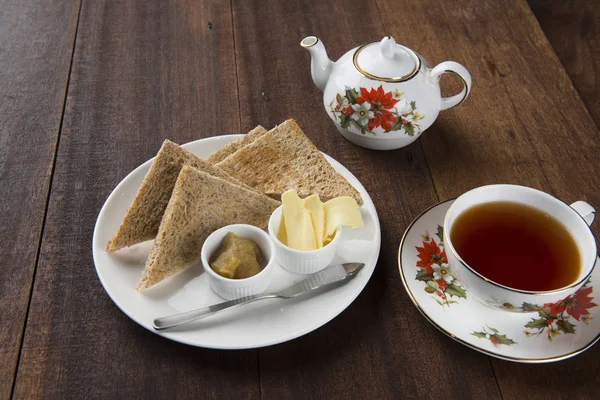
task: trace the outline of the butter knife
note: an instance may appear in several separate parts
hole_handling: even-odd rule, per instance
[[[211,316],[228,309],[250,303],[256,301],[268,298],[293,298],[315,290],[337,286],[341,285],[353,279],[364,265],[363,263],[345,263],[330,266],[319,272],[311,275],[307,278],[280,291],[244,297],[237,299],[186,312],[164,317],[158,318],[153,321],[153,327],[157,330],[162,330],[170,328]]]

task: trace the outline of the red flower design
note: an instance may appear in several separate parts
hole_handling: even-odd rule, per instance
[[[366,101],[370,103],[372,107],[375,107],[381,109],[390,109],[399,102],[394,98],[391,92],[384,93],[383,89],[381,84],[376,90],[373,88],[369,91],[365,88],[360,87],[361,97],[356,98],[356,102],[360,104]]]
[[[371,131],[376,127],[381,126],[388,133],[391,128],[391,124],[396,122],[396,118],[388,111],[384,109],[377,113],[376,112],[373,119],[369,120],[368,127]]]
[[[418,253],[418,257],[417,266],[426,269],[427,273],[433,274],[433,270],[431,267],[432,264],[436,264],[440,265],[448,262],[445,251],[442,251],[435,241],[432,239],[428,242],[423,240],[423,247],[416,247]]]
[[[353,112],[353,110],[351,106],[349,106],[345,108],[342,111],[345,115],[350,116]]]
[[[490,336],[490,341],[494,344],[498,345],[502,343],[502,342],[495,337],[496,336]]]
[[[440,280],[436,280],[436,284],[437,283],[440,290],[444,291],[448,286],[448,284],[442,279],[438,279]]]
[[[426,269],[427,273],[433,274],[433,270],[431,267],[429,244],[428,242],[423,242],[423,247],[416,247],[418,252],[418,256],[417,267],[420,267]]]
[[[397,104],[399,100],[394,99],[392,92],[384,92],[381,84],[376,90],[373,88],[369,91],[365,88],[361,87],[360,90],[361,96],[355,99],[358,104],[360,104],[367,102],[371,105],[371,110],[374,114],[374,118],[369,120],[368,127],[371,131],[376,127],[381,126],[387,133],[391,128],[391,123],[395,123],[396,119],[388,110],[392,109]]]
[[[590,314],[588,309],[598,305],[592,302],[593,299],[590,295],[593,289],[592,287],[583,287],[576,292],[565,299],[555,303],[550,303],[544,304],[544,308],[549,309],[548,314],[557,315],[565,311],[574,318],[579,321],[582,316]]]
[[[572,297],[573,302],[567,305],[567,313],[573,317],[577,320],[579,320],[581,316],[590,314],[589,313],[588,309],[598,305],[592,302],[592,297],[588,296],[591,294],[593,287],[583,288],[577,291]]]
[[[548,309],[548,313],[553,315],[557,315],[561,313],[566,310],[566,305],[562,303],[566,300],[562,300],[556,303],[548,303],[544,304],[544,309]]]

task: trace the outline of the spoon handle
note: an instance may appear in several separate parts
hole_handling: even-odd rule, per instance
[[[162,330],[201,319],[228,309],[259,300],[267,298],[279,297],[274,294],[260,294],[258,295],[248,296],[233,300],[186,312],[164,317],[158,318],[153,321],[153,327],[157,330]]]

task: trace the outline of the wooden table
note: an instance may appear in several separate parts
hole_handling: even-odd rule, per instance
[[[569,202],[582,199],[600,208],[600,102],[598,74],[600,66],[600,6],[592,0],[563,1],[523,0],[389,1],[183,1],[0,0],[0,393],[0,398],[348,398],[592,398],[600,386],[600,345],[573,359],[547,365],[525,365],[496,360],[469,349],[438,332],[416,311],[400,282],[397,263],[398,244],[406,227],[424,208],[477,186],[492,183],[516,183],[542,189]],[[91,239],[96,217],[108,194],[128,172],[154,155],[165,137],[181,143],[220,134],[245,132],[256,125],[273,126],[293,115],[318,147],[341,162],[364,183],[379,211],[383,238],[379,263],[366,289],[348,309],[324,327],[291,342],[257,350],[221,351],[188,347],[151,334],[124,315],[108,297],[97,278],[91,256]],[[388,34],[424,55],[432,64],[451,59],[465,64],[473,76],[474,87],[470,98],[460,107],[444,112],[423,137],[407,148],[388,152],[368,151],[341,139],[321,107],[321,92],[314,87],[309,74],[309,55],[298,46],[300,38],[313,33],[324,39],[333,60],[357,44],[377,40]]]

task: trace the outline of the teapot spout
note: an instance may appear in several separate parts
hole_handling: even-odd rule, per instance
[[[332,67],[334,63],[329,59],[325,48],[321,40],[314,36],[308,36],[301,41],[301,46],[308,50],[311,56],[311,72],[312,78],[316,86],[322,91],[324,90],[330,75]]]

